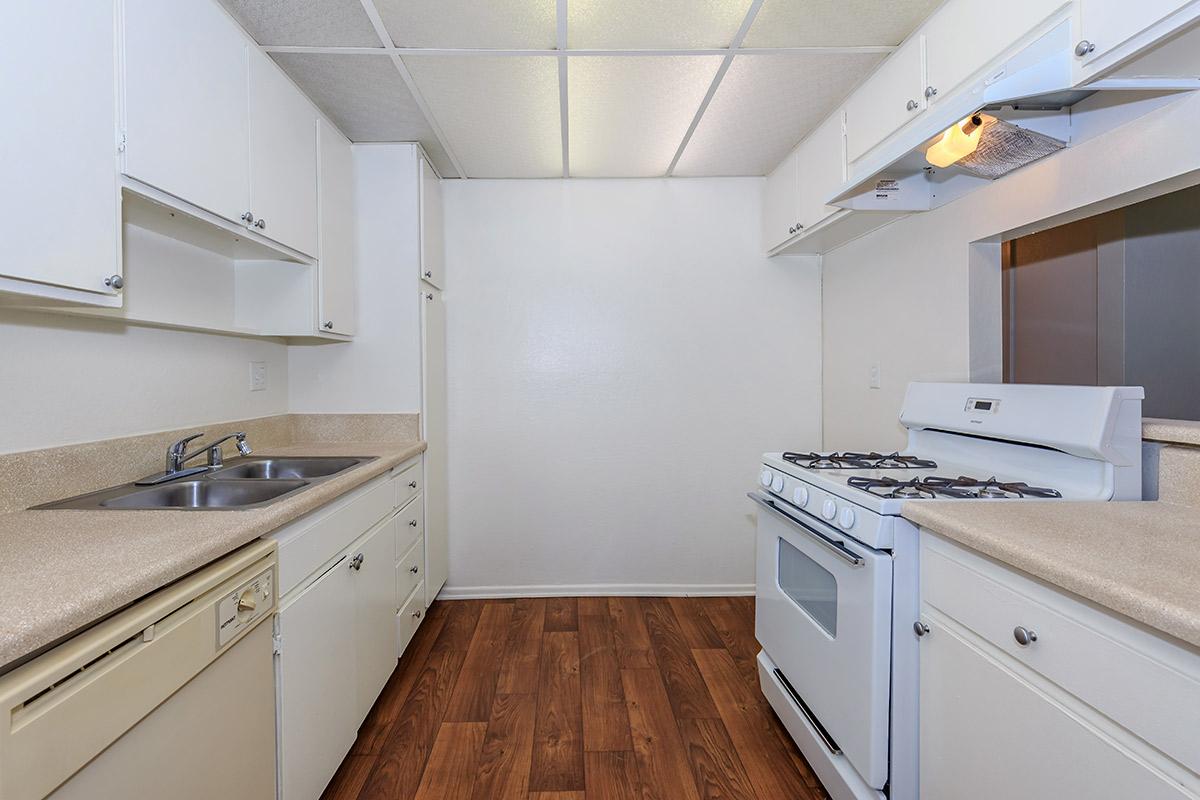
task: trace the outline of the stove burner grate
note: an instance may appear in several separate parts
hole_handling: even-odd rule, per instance
[[[932,476],[904,481],[899,481],[891,477],[871,478],[852,476],[847,481],[848,485],[886,499],[929,499],[941,497],[959,499],[1008,499],[1031,498],[1062,498],[1061,492],[1051,488],[1034,487],[1022,482],[1001,482],[994,477],[984,480],[962,476],[955,478]]]
[[[782,457],[785,461],[807,469],[934,469],[938,465],[933,461],[895,452],[886,455],[875,452],[866,453],[852,452],[838,452],[823,454],[813,452],[803,453],[784,452]]]

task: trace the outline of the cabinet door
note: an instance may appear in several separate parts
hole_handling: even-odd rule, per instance
[[[764,186],[762,219],[763,217],[763,246],[765,251],[770,251],[795,236],[799,213],[798,150],[794,150],[767,176]]]
[[[124,117],[127,140],[124,156],[124,173],[229,220],[238,221],[249,205],[247,41],[223,9],[211,0],[124,0]]]
[[[353,689],[346,685],[355,668],[354,586],[347,558],[341,559],[278,613],[281,646],[278,662],[280,771],[282,800],[309,800],[319,797],[355,740],[360,718]]]
[[[116,52],[113,3],[99,0],[71,0],[65,3],[48,3],[43,0],[11,0],[0,5],[0,28],[12,32],[0,54],[0,103],[7,113],[0,129],[0,145],[7,188],[0,196],[0,238],[4,243],[0,275],[95,292],[112,293],[103,280],[120,270],[119,234],[120,214],[116,175]]]
[[[249,69],[250,103],[249,121],[250,209],[256,219],[255,226],[263,235],[308,255],[317,255],[317,159],[316,126],[318,115],[307,100],[268,56],[255,49],[251,52]]]
[[[974,73],[984,67],[1006,49],[1018,41],[1063,5],[1062,0],[1013,0],[1000,4],[987,0],[961,0],[942,5],[923,29],[926,45],[927,85],[937,91],[930,100],[935,104],[941,98],[947,96]]]
[[[421,418],[427,447],[423,459],[425,474],[425,525],[426,547],[425,604],[430,606],[448,577],[447,478],[446,343],[445,305],[440,291],[422,287],[422,403]]]
[[[840,209],[825,204],[825,200],[845,183],[845,152],[842,128],[842,114],[837,112],[814,130],[798,149],[799,220],[804,229],[811,228]]]
[[[849,98],[846,105],[846,126],[847,160],[853,162],[878,145],[926,108],[924,94],[923,45],[924,37],[919,35],[911,38],[889,56],[876,71]]]
[[[354,257],[353,163],[350,143],[330,124],[322,119],[319,123],[319,145],[320,151],[319,190],[320,235],[318,273],[319,289],[318,324],[321,330],[348,335],[356,333],[356,279]]]
[[[1188,5],[1185,0],[1139,0],[1135,3],[1128,0],[1080,0],[1078,7],[1080,38],[1093,44],[1095,48],[1080,59],[1086,64],[1105,55],[1128,40],[1161,21],[1174,12]]]
[[[1012,800],[1058,800],[1062,798],[1138,798],[1142,800],[1180,800],[1191,795],[1145,766],[1141,758],[1097,731],[999,661],[986,644],[970,643],[926,613],[922,615],[931,631],[920,639],[920,776],[922,800]]]
[[[357,679],[354,695],[357,704],[356,725],[364,719],[396,666],[396,637],[395,616],[398,606],[396,594],[396,557],[395,548],[397,517],[392,518],[376,526],[366,539],[350,551],[350,557],[360,565],[353,571],[354,597],[354,631]]]
[[[444,242],[442,193],[440,179],[425,158],[420,158],[420,206],[421,228],[421,278],[439,289],[444,288],[445,281],[444,270]]]

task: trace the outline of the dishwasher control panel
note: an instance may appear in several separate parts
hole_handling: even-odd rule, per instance
[[[217,648],[223,647],[240,632],[271,611],[274,606],[273,583],[273,570],[267,570],[223,596],[217,606]]]

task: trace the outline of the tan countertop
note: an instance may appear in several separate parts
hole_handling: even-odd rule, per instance
[[[913,522],[990,557],[1185,642],[1200,648],[1200,509],[1163,502],[1029,502],[963,501],[954,503],[910,502],[903,506],[902,515]]]
[[[373,456],[377,458],[269,506],[241,511],[110,510],[26,510],[0,514],[0,668],[101,619],[151,592],[296,519],[424,451],[425,442],[377,443],[299,444],[270,448],[254,455]]]

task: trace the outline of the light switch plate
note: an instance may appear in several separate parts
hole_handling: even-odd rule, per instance
[[[250,391],[261,391],[266,389],[268,384],[268,371],[266,362],[258,361],[252,361],[250,364]]]
[[[868,387],[872,389],[877,389],[881,388],[881,366],[879,362],[873,362],[870,367],[869,372],[869,380]]]

